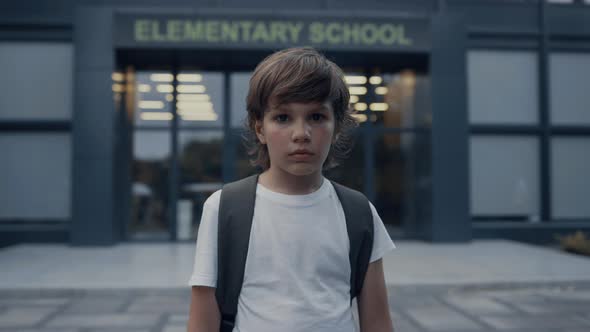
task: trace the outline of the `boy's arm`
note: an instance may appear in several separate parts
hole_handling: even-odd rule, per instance
[[[393,326],[390,315],[388,302],[387,291],[385,284],[383,268],[381,259],[369,264],[366,274],[362,290],[358,298],[358,306],[360,326],[361,332],[393,332]]]
[[[220,315],[215,295],[215,288],[202,286],[192,286],[191,302],[190,307],[187,331],[190,332],[218,332],[220,328]]]

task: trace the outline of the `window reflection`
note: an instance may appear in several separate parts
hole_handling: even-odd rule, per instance
[[[168,229],[169,224],[167,211],[169,202],[168,187],[170,148],[170,133],[166,130],[136,130],[134,134],[134,143],[132,177],[132,216],[128,231],[131,237],[137,239],[150,238],[165,239],[169,238]]]
[[[179,118],[180,127],[194,127],[213,126],[220,127],[223,125],[224,103],[223,95],[224,87],[224,77],[222,72],[210,72],[182,71],[177,76],[177,111]]]
[[[145,127],[158,127],[169,126],[173,116],[172,111],[173,100],[172,91],[172,74],[164,71],[140,71],[136,73],[135,92],[134,121],[136,126]]]
[[[324,174],[327,178],[341,184],[361,192],[364,192],[364,154],[362,138],[360,134],[356,133],[353,139],[354,144],[347,158],[340,161],[340,165],[335,168],[328,170]]]
[[[374,182],[376,193],[374,204],[385,223],[404,227],[405,231],[412,232],[407,226],[415,225],[417,220],[426,221],[428,217],[430,189],[430,142],[427,134],[399,133],[388,133],[377,137],[375,144],[375,173]]]
[[[247,117],[247,112],[246,101],[247,95],[249,88],[249,81],[251,76],[251,72],[245,72],[243,73],[232,73],[230,78],[231,90],[231,124],[232,128],[243,128]]]
[[[232,145],[236,152],[235,163],[235,168],[236,180],[261,172],[261,168],[255,167],[251,165],[250,160],[251,158],[248,154],[248,147],[244,139],[244,131],[236,131],[232,137]]]
[[[177,211],[177,239],[183,240],[196,238],[195,227],[200,221],[203,204],[208,197],[222,186],[223,131],[190,131],[184,130],[179,132],[179,163],[180,173],[179,186],[180,184]]]
[[[364,76],[357,73],[347,73],[346,80],[349,85],[351,97],[350,102],[353,109],[358,112],[355,116],[359,122],[372,121],[391,128],[408,127],[430,127],[431,117],[429,101],[429,85],[428,78],[424,75],[416,73],[412,70],[404,70],[396,73],[389,73]]]

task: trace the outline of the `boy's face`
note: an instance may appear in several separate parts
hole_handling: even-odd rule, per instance
[[[263,143],[267,145],[271,168],[297,176],[311,175],[321,171],[334,139],[335,123],[334,113],[329,102],[322,103],[316,102],[309,103],[291,103],[269,107],[263,118],[262,122],[257,122],[256,129],[257,138]]]

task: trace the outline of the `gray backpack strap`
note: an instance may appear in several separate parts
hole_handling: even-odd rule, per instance
[[[216,297],[222,318],[221,330],[232,327],[237,313],[238,299],[242,286],[254,211],[258,174],[224,185],[221,193],[218,220],[218,277],[216,291]]]
[[[343,208],[345,216],[350,245],[349,259],[351,268],[350,289],[351,300],[360,295],[372,252],[374,235],[373,218],[368,199],[361,193],[357,191],[346,187],[332,181],[334,187]]]

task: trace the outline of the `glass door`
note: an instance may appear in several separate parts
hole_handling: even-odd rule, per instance
[[[127,237],[132,240],[165,240],[170,239],[171,220],[169,211],[171,202],[169,193],[170,173],[172,166],[172,144],[171,140],[173,112],[173,74],[168,71],[138,71],[135,76],[134,93],[132,151],[131,217],[127,229]]]
[[[177,79],[177,101],[178,129],[176,133],[177,144],[178,184],[176,189],[177,201],[175,239],[180,240],[195,240],[201,216],[203,203],[212,193],[221,188],[223,183],[222,172],[224,161],[224,155],[225,89],[225,74],[221,72],[201,71],[190,71],[186,70],[178,72]]]

